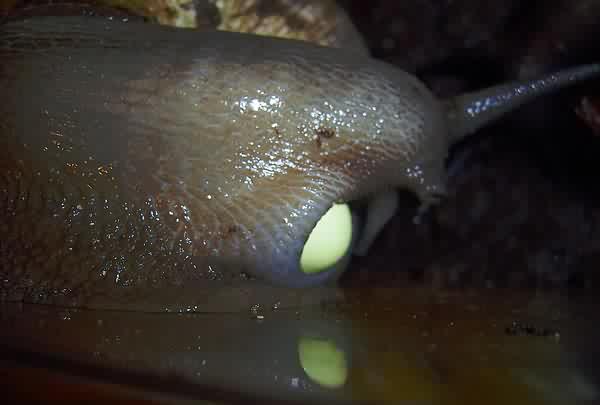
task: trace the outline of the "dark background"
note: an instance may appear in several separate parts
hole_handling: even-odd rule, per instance
[[[600,256],[600,137],[575,112],[584,96],[593,102],[600,94],[600,81],[595,80],[538,100],[490,127],[453,149],[450,159],[449,198],[435,211],[426,225],[417,227],[410,222],[417,202],[407,195],[405,206],[384,233],[369,258],[357,262],[350,281],[380,280],[389,278],[418,280],[443,286],[530,287],[598,287]],[[417,0],[399,2],[379,0],[370,2],[350,1],[343,2],[358,28],[364,35],[373,55],[416,73],[440,95],[447,96],[517,78],[528,78],[563,67],[600,61],[600,1],[499,1],[483,2],[467,0],[449,1]]]

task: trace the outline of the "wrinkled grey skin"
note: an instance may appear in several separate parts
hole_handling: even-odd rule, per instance
[[[314,46],[301,42],[221,32],[198,32],[96,17],[37,17],[0,26],[0,86],[4,95],[0,107],[1,223],[0,267],[3,299],[103,308],[125,308],[197,304],[219,285],[247,285],[245,273],[284,287],[320,285],[338,276],[341,266],[316,275],[306,275],[299,270],[299,257],[309,232],[334,202],[369,200],[366,231],[355,250],[363,254],[395,209],[394,188],[413,190],[426,208],[444,195],[444,164],[449,145],[532,98],[598,73],[598,65],[590,65],[529,82],[504,85],[441,102],[413,75],[357,53]]]

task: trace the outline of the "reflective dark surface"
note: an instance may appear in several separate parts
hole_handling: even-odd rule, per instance
[[[221,403],[240,403],[256,401],[315,403],[335,401],[340,403],[499,404],[538,404],[591,403],[600,398],[595,364],[600,354],[595,344],[599,335],[593,305],[594,297],[580,294],[575,297],[553,292],[532,293],[497,290],[438,290],[416,286],[411,288],[367,288],[347,291],[345,297],[322,305],[282,309],[272,308],[256,313],[202,314],[171,314],[70,310],[32,305],[3,305],[0,328],[2,332],[1,352],[5,367],[14,380],[13,392],[38,393],[51,378],[66,384],[69,397],[85,391],[85,383],[102,384],[95,395],[114,395],[120,398],[136,397],[161,401],[200,399]],[[45,388],[48,395],[61,389],[59,382]],[[11,368],[15,363],[26,368]]]

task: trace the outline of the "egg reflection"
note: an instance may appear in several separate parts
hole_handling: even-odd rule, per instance
[[[299,360],[303,369],[309,378],[321,386],[328,388],[340,388],[345,384],[348,376],[348,367],[346,355],[334,342],[322,339],[308,338],[302,338],[299,342],[298,353],[299,351]]]

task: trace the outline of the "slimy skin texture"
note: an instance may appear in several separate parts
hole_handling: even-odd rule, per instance
[[[597,73],[596,65],[536,82],[536,86],[512,85],[440,103],[417,78],[389,65],[355,53],[316,46],[301,42],[222,32],[201,32],[95,17],[36,17],[0,25],[0,85],[3,94],[0,106],[0,274],[2,299],[82,306],[128,308],[133,299],[163,302],[213,286],[246,281],[248,275],[275,285],[297,287],[320,285],[337,277],[342,268],[309,275],[299,269],[299,256],[311,230],[332,204],[363,200],[401,188],[412,190],[427,207],[444,194],[444,164],[450,144],[532,97]]]
[[[117,294],[125,300],[143,291],[189,288],[212,280],[239,280],[241,271],[279,285],[312,286],[335,276],[329,272],[308,275],[299,270],[301,248],[315,224],[334,202],[354,201],[391,186],[409,187],[425,198],[436,189],[444,164],[437,159],[444,147],[429,135],[443,130],[443,116],[430,92],[414,77],[391,66],[348,53],[298,42],[221,32],[201,33],[135,22],[126,23],[100,18],[37,18],[6,24],[0,33],[0,83],[6,96],[0,108],[2,119],[2,203],[4,241],[1,248],[4,298],[41,302],[63,301],[94,306],[97,297]]]

